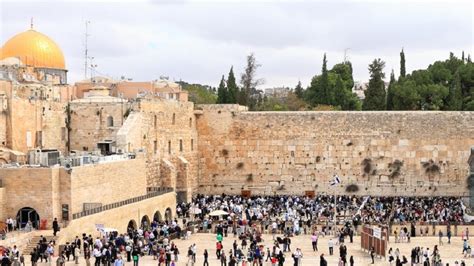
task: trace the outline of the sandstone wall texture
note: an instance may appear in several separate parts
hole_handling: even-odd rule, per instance
[[[357,194],[384,195],[467,195],[466,179],[468,174],[468,160],[470,149],[474,144],[474,112],[245,112],[241,107],[233,105],[223,105],[207,106],[199,106],[203,113],[198,119],[197,124],[199,136],[199,151],[201,175],[199,181],[198,191],[209,194],[229,193],[240,194],[242,190],[251,190],[252,194],[303,194],[307,191],[344,194],[348,185],[356,185],[358,189]],[[328,186],[334,174],[341,176],[342,183],[334,187]]]
[[[187,199],[191,198],[191,189],[197,187],[197,178],[198,174],[197,161],[198,151],[197,147],[198,137],[193,103],[189,102],[181,102],[156,99],[152,100],[143,99],[138,106],[134,107],[135,111],[130,115],[139,117],[131,117],[134,122],[134,126],[126,125],[129,129],[119,133],[117,137],[119,140],[126,134],[126,141],[118,141],[127,147],[141,147],[145,149],[148,161],[146,169],[147,175],[147,183],[149,187],[176,185],[176,189],[179,195]],[[161,165],[165,163],[163,160],[168,160],[179,173],[178,165],[181,161],[179,157],[183,158],[188,162],[188,166],[185,172],[177,175],[187,181],[180,182],[180,180],[171,182],[169,181],[177,178],[174,170],[161,172],[161,169],[169,167]],[[137,134],[138,127],[142,133]]]
[[[134,159],[132,160],[127,160],[82,166],[73,168],[70,175],[71,185],[71,207],[70,205],[71,214],[83,211],[83,203],[100,203],[103,205],[120,201],[135,197],[141,196],[146,194],[146,188],[145,159]]]
[[[98,102],[91,102],[84,101],[80,102],[70,102],[71,120],[70,125],[71,129],[70,136],[70,140],[71,150],[86,151],[93,151],[98,150],[97,146],[97,142],[108,140],[115,140],[117,132],[125,121],[124,116],[128,107],[127,108],[127,103],[123,103],[110,101]],[[113,120],[113,124],[109,122]]]
[[[15,217],[20,209],[26,207],[34,208],[38,213],[41,219],[47,219],[50,227],[54,217],[58,217],[61,211],[59,208],[61,203],[68,204],[68,202],[62,199],[57,203],[52,200],[62,198],[57,194],[61,192],[55,183],[60,177],[61,168],[2,168],[0,171],[1,180],[4,188],[5,198],[2,202],[4,210],[1,217]]]

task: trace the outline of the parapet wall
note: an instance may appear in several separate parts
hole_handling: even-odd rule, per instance
[[[197,121],[201,175],[198,190],[203,193],[214,194],[225,193],[240,194],[242,190],[251,190],[251,194],[304,194],[306,190],[318,193],[333,193],[334,187],[328,186],[335,173],[341,177],[342,183],[335,188],[338,194],[346,193],[347,185],[356,184],[358,194],[385,195],[468,195],[466,183],[470,147],[474,145],[474,112],[244,112],[238,106],[226,105],[207,106],[201,105],[202,112]]]

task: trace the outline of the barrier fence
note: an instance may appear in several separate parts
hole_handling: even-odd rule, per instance
[[[159,188],[147,189],[148,193],[145,195],[140,196],[128,199],[118,202],[107,204],[100,207],[95,208],[76,213],[73,214],[73,220],[76,219],[90,215],[113,209],[145,200],[154,197],[162,195],[173,191],[173,188],[164,187],[166,188],[159,187],[161,188]]]

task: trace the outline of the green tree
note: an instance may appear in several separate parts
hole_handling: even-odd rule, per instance
[[[340,106],[341,108],[346,105],[346,89],[344,88],[344,84],[342,79],[341,76],[338,75],[336,81],[336,83],[334,89],[334,105],[336,106]]]
[[[418,86],[416,90],[420,92],[419,93],[421,99],[420,104],[420,108],[418,109],[425,110],[439,110],[443,109],[444,105],[444,99],[448,96],[449,92],[448,88],[442,85],[434,84],[430,85],[426,85]]]
[[[363,110],[386,110],[386,98],[385,85],[383,79],[385,75],[383,71],[385,64],[381,59],[375,59],[369,66],[370,78],[368,87],[365,93],[365,98],[363,104]]]
[[[313,106],[320,105],[332,105],[333,103],[332,91],[330,87],[330,80],[329,73],[327,69],[327,63],[326,54],[324,54],[323,60],[322,71],[321,75],[317,75],[313,77],[311,83],[308,94],[307,93],[308,98],[308,102]],[[330,73],[334,76],[336,74]]]
[[[461,79],[459,73],[456,73],[455,77],[455,81],[453,85],[451,87],[450,85],[448,100],[448,109],[451,110],[462,110],[463,100],[462,94]]]
[[[262,65],[257,63],[255,56],[252,52],[251,54],[247,56],[247,64],[244,73],[241,74],[241,82],[240,82],[242,86],[239,95],[239,104],[247,106],[249,105],[251,96],[253,91],[255,91],[257,86],[264,83],[263,79],[257,79],[256,74],[257,69]]]
[[[400,53],[400,77],[404,78],[406,75],[406,68],[405,64],[406,64],[405,60],[405,56],[403,48]]]
[[[300,80],[295,88],[294,92],[297,97],[301,99],[303,99],[303,95],[304,93],[303,88]]]
[[[338,74],[342,78],[344,85],[345,88],[351,90],[354,86],[352,64],[348,61],[334,65],[330,71],[332,73]]]
[[[395,79],[395,75],[393,69],[392,69],[390,77],[390,81],[387,90],[387,101],[386,106],[387,110],[393,110],[393,86],[394,86],[396,81]]]
[[[229,103],[237,103],[238,95],[238,90],[239,90],[237,86],[235,76],[233,70],[233,66],[232,66],[229,72],[227,82],[227,91],[226,102]]]
[[[228,94],[227,87],[226,89],[226,84],[224,79],[224,75],[223,74],[217,91],[217,103],[221,104],[228,103],[228,97],[227,99]]]
[[[210,86],[199,84],[190,84],[186,82],[182,81],[178,81],[177,83],[181,85],[182,89],[188,92],[188,100],[196,104],[215,104],[217,100],[217,96],[216,94]]]
[[[392,95],[393,93],[392,99],[393,105],[392,110],[419,110],[419,103],[421,98],[416,89],[416,83],[412,80],[409,79],[402,82],[395,83],[392,88]]]

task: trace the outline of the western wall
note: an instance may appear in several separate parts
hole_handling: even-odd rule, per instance
[[[197,120],[199,142],[200,174],[198,192],[208,194],[241,194],[242,190],[250,190],[251,194],[296,194],[301,195],[308,191],[318,193],[331,193],[345,194],[349,193],[392,196],[399,195],[414,196],[451,195],[468,196],[467,179],[469,167],[467,162],[470,154],[470,147],[474,145],[474,112],[292,112],[247,112],[244,107],[233,105],[203,105],[197,107],[202,113]],[[330,187],[330,181],[335,174],[341,177],[341,183],[334,188]]]

